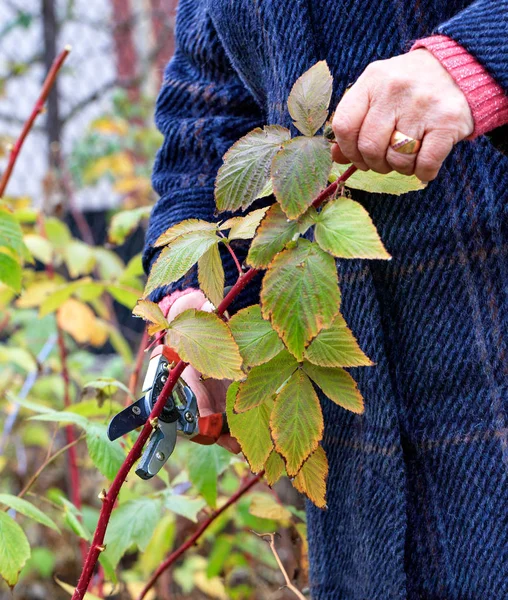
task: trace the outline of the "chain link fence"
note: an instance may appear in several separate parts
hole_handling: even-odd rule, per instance
[[[66,169],[72,172],[77,147],[93,122],[112,109],[115,98],[127,98],[131,105],[143,102],[148,107],[143,116],[147,127],[151,125],[154,99],[159,87],[164,66],[172,55],[174,43],[173,33],[177,0],[2,0],[0,7],[0,144],[4,152],[0,156],[0,171],[4,168],[9,143],[15,140],[37,97],[44,77],[55,56],[65,45],[70,44],[73,50],[59,78],[57,87],[50,97],[45,114],[39,118],[23,149],[8,191],[9,195],[30,197],[36,206],[44,205],[50,213],[56,204],[66,205],[68,188],[54,184],[54,174]],[[117,206],[120,198],[107,178],[90,185],[76,186],[73,203],[83,212],[105,210]]]

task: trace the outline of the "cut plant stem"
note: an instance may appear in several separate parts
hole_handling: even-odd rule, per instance
[[[94,535],[83,569],[71,600],[83,600],[94,572],[100,554],[109,520],[120,490],[133,465],[140,457],[146,442],[153,431],[150,421],[159,416],[180,376],[188,363],[180,361],[171,371],[169,376],[146,423],[115,477],[103,503]],[[251,268],[239,277],[237,281],[217,308],[217,314],[221,317],[230,305],[247,285],[261,271]],[[314,201],[312,205],[317,206],[333,195],[339,184],[343,182],[356,171],[356,167],[351,166],[345,173],[323,191]],[[189,547],[186,542],[167,559],[166,563],[177,553],[175,560]],[[256,477],[261,477],[261,473]]]
[[[43,111],[44,105],[60,70],[71,50],[71,46],[66,46],[62,52],[57,56],[45,80],[39,97],[32,111],[10,153],[8,163],[0,181],[0,198],[2,198],[13,171],[16,161],[24,142],[34,123],[38,115]]]

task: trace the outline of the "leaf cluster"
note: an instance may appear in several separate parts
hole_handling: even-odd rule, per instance
[[[296,81],[288,99],[288,110],[300,135],[292,138],[289,129],[274,124],[255,129],[238,140],[225,154],[215,182],[215,199],[218,211],[236,214],[223,222],[211,223],[195,219],[180,222],[162,234],[155,245],[163,249],[151,272],[145,291],[145,297],[161,286],[176,282],[197,264],[200,288],[216,307],[224,296],[225,277],[218,248],[221,243],[233,248],[237,239],[252,239],[246,262],[251,268],[264,271],[259,304],[240,311],[225,326],[219,317],[189,310],[170,323],[144,313],[155,329],[167,329],[169,342],[181,357],[207,376],[234,380],[227,394],[228,422],[254,472],[264,470],[271,485],[286,471],[295,486],[319,506],[325,507],[325,484],[328,468],[325,453],[319,444],[323,436],[323,418],[317,391],[349,411],[363,412],[363,398],[347,368],[373,365],[352,335],[340,311],[341,296],[336,266],[336,260],[363,259],[387,260],[391,259],[364,205],[352,199],[346,187],[397,195],[422,188],[418,180],[391,174],[387,176],[358,172],[318,206],[315,199],[343,172],[344,166],[332,164],[330,137],[319,133],[326,121],[332,94],[332,76],[324,60],[314,65]],[[256,200],[270,196],[276,201],[267,208],[249,210]]]

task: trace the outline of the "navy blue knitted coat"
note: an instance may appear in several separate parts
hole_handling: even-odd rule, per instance
[[[338,262],[345,317],[376,367],[352,370],[366,401],[365,415],[357,416],[323,399],[326,426],[323,443],[330,461],[327,511],[308,507],[312,599],[317,600],[506,600],[508,596],[508,369],[507,360],[508,282],[508,159],[485,137],[456,145],[437,178],[425,191],[396,197],[359,193],[354,195],[368,209],[393,260],[389,262],[356,260]],[[334,76],[333,106],[370,62],[406,52],[414,40],[438,31],[455,39],[481,62],[503,88],[508,89],[508,0],[182,0],[177,21],[177,50],[167,69],[157,105],[157,124],[166,138],[155,162],[153,181],[160,198],[151,216],[144,258],[147,271],[156,254],[150,246],[163,230],[186,218],[214,219],[213,182],[223,154],[234,141],[253,128],[267,123],[291,126],[285,102],[294,80],[318,60],[326,59]],[[158,290],[151,298],[158,300],[169,290],[195,284],[193,273],[175,286]],[[254,292],[247,292],[237,307],[255,301]],[[228,284],[234,282],[235,268],[228,262]]]

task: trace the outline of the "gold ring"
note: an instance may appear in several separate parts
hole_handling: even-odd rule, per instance
[[[397,130],[395,130],[392,135],[390,141],[390,145],[393,150],[399,153],[406,154],[417,154],[421,146],[421,141],[410,137],[403,133]]]

